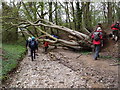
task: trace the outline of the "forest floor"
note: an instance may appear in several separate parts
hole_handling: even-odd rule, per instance
[[[93,53],[91,52],[84,53],[82,52],[75,52],[70,50],[66,50],[60,47],[56,48],[58,49],[52,49],[46,54],[43,53],[43,49],[41,48],[39,48],[39,52],[37,58],[33,61],[31,61],[30,56],[29,58],[27,54],[26,56],[21,62],[17,70],[12,74],[11,74],[9,79],[3,83],[3,87],[10,87],[29,88],[117,88],[118,86],[118,65],[112,66],[111,64],[115,63],[118,61],[113,58],[109,57],[106,57],[112,54],[110,52],[109,54],[106,48],[102,50],[102,51],[100,54],[102,57],[97,60],[94,60],[93,57]],[[110,45],[109,50],[110,50],[114,49],[111,47],[114,45]],[[117,45],[119,44],[114,44]],[[112,52],[115,53],[117,52]]]

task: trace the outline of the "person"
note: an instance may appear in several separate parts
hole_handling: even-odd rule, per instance
[[[111,26],[112,32],[112,36],[115,41],[117,41],[119,37],[120,24],[119,21],[116,21],[114,25],[113,23]]]
[[[45,52],[46,54],[49,46],[49,42],[48,41],[44,41],[44,46]],[[47,39],[48,39],[47,35],[46,38]]]
[[[102,25],[103,24],[99,23],[98,24],[95,31],[93,32],[99,32],[102,37],[105,36],[103,34],[103,30]],[[103,48],[103,38],[101,41],[101,45]]]
[[[28,37],[27,41],[26,39],[26,48],[28,52],[28,56],[30,56],[30,48],[29,44],[31,40],[31,37]]]
[[[52,35],[53,37],[58,38],[58,36],[54,35]]]
[[[35,37],[32,37],[32,39],[29,44],[31,51],[31,56],[32,62],[34,58],[35,60],[35,55],[36,57],[35,52],[36,54],[35,50],[36,50],[38,45],[37,44],[36,39],[35,41]]]
[[[101,36],[103,33],[103,29],[101,23],[98,23],[98,24],[95,31],[93,32],[100,32]]]
[[[54,35],[51,35],[54,37],[58,39],[58,36]],[[57,45],[54,45],[54,49],[57,49]],[[52,38],[51,40],[53,40]]]
[[[94,58],[96,61],[99,56],[99,53],[101,48],[101,44],[102,36],[100,33],[101,32],[94,32],[92,35],[92,41],[94,46],[94,50],[95,54],[94,53]]]

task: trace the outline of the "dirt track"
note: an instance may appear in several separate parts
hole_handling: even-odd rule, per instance
[[[92,55],[87,55],[67,50],[64,50],[60,48],[53,50],[50,53],[46,54],[42,53],[42,52],[41,48],[39,51],[39,55],[35,61],[31,61],[29,57],[27,55],[20,64],[20,66],[16,72],[10,79],[6,81],[6,85],[5,86],[9,87],[13,87],[36,88],[109,88],[117,88],[118,86],[118,66],[110,66],[110,64],[114,63],[114,60],[100,59],[96,60],[98,61],[93,60]]]

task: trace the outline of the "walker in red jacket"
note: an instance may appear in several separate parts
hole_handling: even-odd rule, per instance
[[[117,23],[111,25],[112,32],[112,36],[115,41],[117,41],[119,37],[119,33],[120,27],[119,21],[115,22]]]
[[[49,46],[49,42],[47,41],[44,42],[45,53],[47,53],[47,50]]]
[[[93,41],[92,39],[93,42],[95,54],[94,53],[94,58],[96,61],[99,56],[99,54],[101,47],[102,34],[101,36],[100,33],[101,32],[94,32],[92,36]],[[99,37],[99,39],[97,40],[95,39],[95,35],[98,35]]]

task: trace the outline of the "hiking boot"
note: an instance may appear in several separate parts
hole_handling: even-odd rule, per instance
[[[100,58],[100,55],[98,55],[98,58]]]
[[[117,35],[115,38],[115,41],[119,40],[118,39]]]
[[[38,56],[40,55],[36,54],[34,55]]]
[[[93,59],[96,60],[97,60],[97,58]]]
[[[112,38],[116,37],[114,36],[116,35],[112,35]]]

